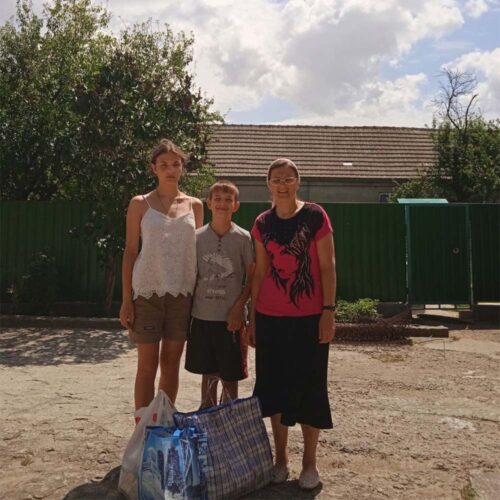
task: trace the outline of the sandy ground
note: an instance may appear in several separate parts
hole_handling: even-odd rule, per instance
[[[290,439],[292,475],[285,484],[268,487],[247,497],[251,499],[326,498],[351,499],[435,499],[465,499],[471,474],[492,474],[497,478],[500,468],[500,331],[490,330],[450,331],[450,339],[414,339],[410,342],[368,344],[336,343],[331,346],[329,385],[335,428],[322,434],[318,453],[322,484],[311,493],[301,493],[296,485],[300,467],[301,436],[298,427],[291,430]],[[133,428],[132,389],[135,366],[135,352],[123,332],[95,330],[5,329],[0,334],[0,499],[86,499],[121,498],[116,491],[117,474],[123,450]],[[191,411],[198,406],[199,379],[183,371],[177,408]],[[241,395],[250,395],[252,383],[251,378],[242,384]]]

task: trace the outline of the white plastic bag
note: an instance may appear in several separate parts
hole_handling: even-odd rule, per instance
[[[138,477],[142,459],[146,426],[151,425],[171,426],[174,425],[173,414],[176,410],[164,391],[159,390],[157,395],[150,404],[144,411],[139,422],[136,426],[124,453],[118,486],[121,491],[126,494],[129,499],[136,500],[138,497]]]

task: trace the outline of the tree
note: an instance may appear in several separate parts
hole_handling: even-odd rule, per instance
[[[109,22],[109,15],[98,7],[93,7],[90,0],[58,0],[44,6],[42,17],[34,15],[29,0],[18,0],[16,21],[0,26],[0,173],[2,180],[0,194],[2,199],[48,199],[65,196],[65,186],[73,156],[72,151],[78,134],[73,110],[74,88],[86,74],[91,73],[103,58],[108,37],[101,31]]]
[[[395,189],[392,199],[414,195],[421,197],[442,197],[454,202],[497,202],[500,198],[500,120],[485,120],[475,106],[478,98],[476,79],[470,74],[449,69],[443,71],[445,80],[435,101],[437,112],[431,133],[436,153],[436,162],[417,179],[401,185]]]
[[[182,33],[174,35],[171,30],[154,31],[150,22],[123,32],[111,49],[107,62],[76,91],[75,107],[80,117],[79,128],[81,133],[78,148],[79,166],[77,173],[76,191],[80,197],[94,200],[94,218],[88,227],[91,237],[96,243],[107,270],[106,305],[110,307],[115,278],[117,257],[122,253],[124,245],[124,216],[129,200],[133,195],[151,190],[155,180],[149,171],[149,152],[160,137],[167,137],[191,153],[183,186],[189,192],[196,195],[214,178],[206,164],[207,146],[213,125],[221,121],[219,114],[210,111],[212,101],[204,97],[200,90],[194,89],[192,76],[188,69],[192,57],[191,50],[193,40]]]
[[[123,252],[125,211],[131,197],[152,188],[155,180],[149,173],[149,152],[160,138],[167,137],[191,154],[182,186],[191,194],[199,195],[213,179],[213,173],[207,162],[207,146],[213,126],[222,122],[220,115],[211,110],[213,103],[195,87],[191,70],[193,38],[182,33],[174,34],[169,28],[153,29],[153,22],[138,25],[115,36],[107,29],[110,17],[105,9],[93,6],[91,0],[56,0],[45,6],[41,19],[34,14],[28,0],[18,0],[17,23],[5,23],[0,32],[0,165],[2,177],[2,197],[12,199],[46,199],[61,197],[89,201],[93,203],[92,220],[74,233],[84,236],[97,245],[99,257],[106,268],[105,305],[109,312],[116,275],[117,257]]]
[[[390,199],[392,202],[396,202],[398,198],[442,198],[442,192],[440,188],[435,185],[434,180],[427,176],[426,173],[419,173],[419,177],[401,183],[397,183],[397,186],[391,194]]]

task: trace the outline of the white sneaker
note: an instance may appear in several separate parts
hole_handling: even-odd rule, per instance
[[[272,478],[271,483],[274,484],[278,484],[282,483],[286,481],[289,475],[289,470],[287,466],[281,465],[274,465],[273,467],[272,474]]]
[[[313,490],[319,485],[320,481],[319,473],[317,469],[306,471],[302,470],[298,482],[300,488],[304,490]]]

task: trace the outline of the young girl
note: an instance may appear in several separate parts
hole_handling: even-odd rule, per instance
[[[131,200],[127,213],[126,240],[122,270],[123,300],[120,312],[120,323],[129,330],[130,339],[137,345],[138,361],[135,388],[136,421],[140,420],[141,411],[154,399],[156,372],[160,365],[160,377],[159,388],[165,391],[174,404],[178,392],[180,360],[187,334],[190,317],[191,301],[196,279],[196,250],[195,229],[203,225],[203,206],[201,200],[189,196],[179,190],[179,182],[187,156],[171,141],[164,139],[154,148],[151,159],[151,169],[158,182],[157,188],[147,194],[136,196]]]

